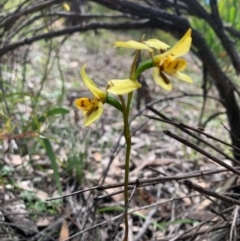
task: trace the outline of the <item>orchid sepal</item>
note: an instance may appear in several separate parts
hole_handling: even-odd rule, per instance
[[[106,103],[107,103],[111,105],[121,112],[123,112],[123,108],[120,102],[118,101],[114,98],[110,96],[107,96],[105,104]]]
[[[147,59],[149,60],[144,61],[141,63],[140,64],[135,72],[133,76],[133,80],[137,80],[140,74],[146,70],[154,67],[155,65],[155,64],[152,59]]]

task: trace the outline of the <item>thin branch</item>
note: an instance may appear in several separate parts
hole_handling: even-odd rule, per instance
[[[226,31],[227,31],[232,35],[235,37],[240,38],[240,31],[239,31],[234,28],[230,26],[226,26],[224,27]]]
[[[222,21],[219,15],[217,5],[217,1],[215,0],[210,0],[211,11],[212,11],[211,15],[208,13],[198,1],[186,0],[181,0],[184,2],[189,6],[187,7],[194,9],[198,12],[200,13],[202,19],[204,19],[212,28],[215,32],[222,44],[226,51],[229,55],[231,59],[233,65],[235,69],[237,74],[240,74],[240,58],[236,50],[235,46],[233,42],[226,34],[224,30]]]
[[[152,218],[155,213],[157,212],[157,208],[155,206],[148,214],[145,221],[137,235],[134,239],[134,241],[138,241],[141,240],[141,239],[145,233],[149,226],[152,222]]]
[[[79,19],[86,20],[91,20],[96,18],[100,18],[100,19],[104,18],[117,19],[123,19],[128,18],[133,19],[137,19],[138,17],[130,15],[131,14],[106,14],[108,13],[100,14],[85,14],[73,12],[59,12],[55,11],[57,12],[50,12],[45,15],[48,16],[55,16],[68,18],[69,17],[79,17]]]
[[[239,206],[236,206],[235,210],[234,211],[234,215],[230,231],[230,241],[232,241],[234,236],[234,232],[235,234],[235,238],[237,238],[236,231],[236,224],[237,218],[239,215]]]
[[[45,1],[34,5],[22,10],[23,11],[17,11],[12,13],[8,13],[7,18],[7,19],[0,24],[0,28],[11,25],[15,22],[20,18],[29,14],[31,14],[35,12],[40,11],[46,8],[49,8],[52,4],[57,3],[63,2],[63,0],[48,0],[50,1]]]
[[[238,175],[240,175],[240,171],[239,171],[235,168],[229,165],[223,161],[204,150],[194,144],[183,138],[174,134],[171,132],[167,130],[164,130],[163,133],[177,140],[185,145],[190,147],[198,152],[212,160],[222,166],[229,170]]]
[[[207,133],[205,131],[198,128],[194,128],[185,124],[181,122],[176,122],[164,119],[162,119],[152,116],[148,115],[144,115],[150,119],[152,119],[163,122],[174,125],[175,126],[182,130],[182,128],[191,130],[196,132],[207,137],[208,138],[216,141],[232,148],[236,150],[240,151],[240,148],[237,147],[232,145],[232,144],[226,142]],[[238,164],[239,164],[238,161],[235,160],[230,157],[232,160],[232,161],[237,163]],[[210,143],[204,143],[208,145]],[[228,155],[227,159],[229,157]],[[229,131],[228,129],[227,131]],[[221,153],[220,151],[219,153]]]
[[[137,182],[140,183],[138,186],[139,187],[150,185],[152,185],[154,181],[155,182],[161,182],[179,180],[198,177],[202,177],[206,175],[210,175],[223,172],[227,172],[228,170],[222,168],[221,170],[220,168],[215,170],[198,171],[194,171],[194,172],[183,175],[171,176],[167,176],[166,178],[162,177],[163,178],[160,177],[148,179],[137,179]],[[78,194],[82,194],[82,193],[91,191],[96,190],[101,190],[110,189],[118,187],[123,187],[124,185],[124,183],[115,183],[117,184],[106,185],[96,186],[82,190],[77,191],[69,194],[57,197],[47,199],[44,201],[49,201],[61,199]],[[136,181],[132,181],[130,182],[129,183],[129,189],[133,189],[133,188],[136,183]],[[153,170],[157,172],[159,171],[155,170]],[[149,179],[149,183],[148,181]]]
[[[173,122],[163,114],[158,111],[152,107],[147,107],[156,114],[163,118],[163,120],[154,117],[148,116],[146,117],[153,119],[166,122],[171,124],[177,127],[181,130],[186,133],[190,136],[201,142],[210,147],[214,150],[222,155],[226,158],[237,164],[239,164],[239,162],[230,156],[225,153],[220,149],[218,148],[214,145],[198,136],[194,134],[190,131],[186,129],[183,127],[181,126],[185,126],[181,123],[180,124]]]
[[[188,180],[184,180],[183,183],[183,184],[187,186],[190,191],[193,190],[197,191],[203,194],[214,197],[220,200],[231,203],[231,204],[240,205],[240,201],[236,199],[231,198],[223,195],[221,195],[208,189],[204,188],[203,188],[199,185]]]
[[[91,23],[84,26],[79,26],[70,27],[60,30],[42,34],[38,35],[18,41],[14,43],[11,43],[7,45],[2,47],[0,50],[0,57],[7,53],[8,52],[25,45],[29,45],[37,41],[44,39],[44,40],[48,40],[54,38],[71,34],[78,32],[83,32],[91,30],[102,29],[111,29],[120,30],[138,28],[145,28],[149,26],[149,20],[145,20],[141,21],[134,22],[114,23],[101,23],[95,22],[97,23]]]

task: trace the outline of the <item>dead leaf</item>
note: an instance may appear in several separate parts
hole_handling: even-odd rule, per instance
[[[8,156],[8,161],[7,162],[12,165],[15,166],[21,165],[22,163],[22,159],[20,155],[18,155],[12,154]]]
[[[119,193],[119,194],[114,195],[111,197],[115,202],[119,202],[123,200],[123,193]],[[105,180],[106,185],[107,184],[111,184],[116,183],[116,180],[115,179],[111,177],[107,177]],[[106,189],[105,192],[108,194],[110,194],[116,191],[119,191],[123,189],[121,188],[115,188],[114,190],[110,189]]]
[[[73,68],[75,68],[79,66],[79,63],[76,61],[71,61],[70,63],[70,67]]]
[[[44,218],[40,217],[37,221],[36,223],[37,227],[46,227],[50,225],[52,221],[52,220],[49,219],[45,217]]]
[[[93,157],[96,162],[100,162],[102,159],[101,153],[99,152],[95,152],[94,154],[93,152]]]
[[[189,219],[197,220],[199,221],[203,221],[207,219],[213,218],[215,215],[209,211],[205,210],[200,210],[202,211],[197,210],[199,211],[194,211],[189,213],[188,216]]]
[[[60,233],[59,237],[59,241],[63,241],[68,238],[69,238],[69,230],[68,225],[66,221],[67,220],[63,220]]]

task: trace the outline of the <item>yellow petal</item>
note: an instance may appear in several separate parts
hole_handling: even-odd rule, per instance
[[[84,111],[84,126],[88,126],[94,122],[101,117],[101,116],[103,112],[103,106],[102,101],[101,103],[99,100],[98,105],[94,106],[89,110],[88,111]]]
[[[177,71],[181,71],[185,69],[187,64],[187,62],[183,59],[176,59],[172,61],[171,62],[171,58],[167,58],[169,59],[166,59],[161,67],[162,71],[170,75],[177,72]]]
[[[189,83],[193,83],[193,80],[189,76],[178,71],[176,73],[172,74],[172,76],[178,79]]]
[[[103,111],[103,106],[102,102],[97,99],[90,99],[86,97],[82,97],[84,98],[77,99],[75,102],[75,105],[83,112],[84,120],[84,125],[87,126],[89,125],[98,119],[101,115]]]
[[[189,52],[191,45],[192,40],[191,35],[192,30],[190,28],[185,34],[178,42],[174,47],[167,51],[162,54],[158,55],[154,57],[154,61],[158,62],[161,64],[163,63],[160,61],[164,61],[166,57],[170,56],[173,59],[171,60],[175,59],[180,56],[184,55],[188,52]]]
[[[71,12],[71,9],[68,3],[67,2],[63,2],[62,5],[62,6],[65,10],[69,12],[70,10]]]
[[[96,99],[90,99],[86,97],[82,97],[82,98],[77,99],[75,102],[76,107],[83,111],[87,111],[91,109],[94,106],[98,105],[98,102],[100,102]]]
[[[192,31],[190,28],[185,34],[174,47],[170,50],[171,52],[171,56],[175,58],[179,57],[180,56],[184,55],[188,52],[189,52],[191,45],[192,40],[191,35]]]
[[[160,41],[157,39],[150,39],[146,41],[143,41],[145,44],[152,48],[154,48],[160,50],[165,50],[169,48],[170,48],[170,46],[166,44],[165,43]]]
[[[171,91],[172,89],[172,85],[168,78],[167,77],[167,76],[162,73],[159,72],[159,68],[153,68],[153,78],[157,84],[161,86],[164,89],[168,91]]]
[[[120,80],[115,79],[108,81],[108,83],[107,92],[118,95],[126,94],[131,92],[135,90],[136,89],[140,88],[142,85],[137,81],[128,79]]]
[[[119,41],[115,42],[115,43],[114,47],[118,47],[131,48],[141,50],[148,50],[149,52],[153,52],[153,49],[148,46],[147,45],[133,40],[128,40],[130,41],[122,42],[124,41]]]
[[[85,71],[86,64],[82,67],[81,72],[81,76],[83,81],[85,85],[94,96],[104,100],[106,97],[106,93],[98,88],[95,84],[87,75]]]

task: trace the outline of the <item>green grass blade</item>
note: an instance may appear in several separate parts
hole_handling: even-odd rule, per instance
[[[54,176],[58,190],[59,194],[62,195],[62,187],[60,181],[59,173],[58,170],[58,166],[56,161],[56,157],[52,147],[51,143],[48,138],[42,137],[41,140],[44,148],[45,148],[47,156],[48,156],[51,162],[51,164],[54,174]]]
[[[48,111],[47,114],[48,117],[60,114],[60,115],[64,115],[69,113],[69,110],[65,108],[60,107],[56,107],[58,108],[55,108],[51,110]]]

